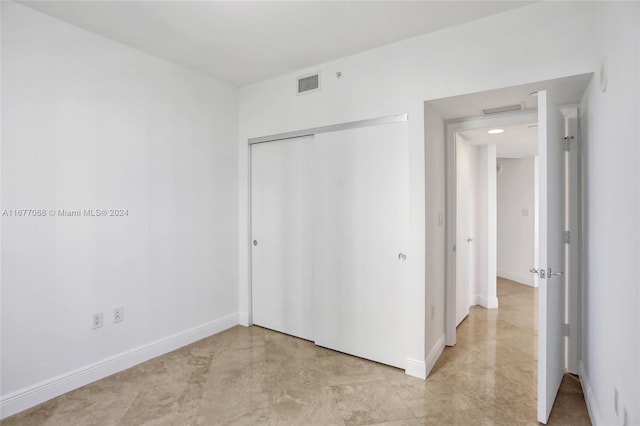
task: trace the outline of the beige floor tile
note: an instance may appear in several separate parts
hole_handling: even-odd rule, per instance
[[[536,425],[537,378],[536,290],[499,278],[498,283],[499,309],[488,310],[480,307],[471,307],[469,315],[457,329],[457,346],[444,349],[426,381],[407,376],[402,370],[316,346],[311,342],[259,327],[236,327],[81,388],[2,421],[2,426],[48,426],[105,425],[124,426],[147,425],[177,426],[194,425],[303,425],[307,426],[358,425],[412,426],[419,425]],[[579,380],[573,376],[565,375],[549,421],[550,425],[590,425]]]
[[[130,406],[118,420],[117,424],[130,425],[155,424],[165,424],[170,421],[183,421],[188,424],[192,422],[199,407],[202,397],[202,389],[195,386],[188,386],[184,384],[167,383],[163,386],[155,386],[137,394]],[[101,423],[94,423],[97,425]]]
[[[537,419],[537,404],[535,399],[524,399],[526,400],[514,401],[507,405],[491,405],[482,407],[481,410],[495,425],[505,426],[518,425],[525,425],[530,426],[538,425]]]
[[[424,383],[425,381],[408,375],[402,369],[382,364],[376,364],[377,370],[388,380],[393,382],[402,381],[418,381]]]
[[[0,421],[1,426],[43,426],[53,416],[58,408],[66,404],[62,401],[62,397],[58,397],[32,408]]]
[[[331,385],[331,391],[346,425],[365,425],[400,420],[411,419],[415,417],[404,401],[400,398],[392,384],[383,379],[382,380],[351,384]]]
[[[498,368],[504,365],[516,363],[524,361],[534,364],[535,361],[531,353],[525,353],[514,348],[500,340],[490,340],[485,342],[479,342],[472,347],[470,351],[477,359],[485,365],[489,365]]]
[[[236,326],[214,336],[213,336],[220,345],[233,349],[240,349],[255,346],[263,346],[265,342],[265,339],[268,334],[274,332],[258,327],[250,327]]]
[[[330,388],[326,386],[320,387],[314,386],[305,388],[291,389],[282,389],[270,393],[270,400],[271,424],[276,425],[345,425]]]
[[[450,411],[467,410],[476,408],[472,401],[460,391],[457,383],[427,383],[426,381],[421,383],[396,383],[395,385],[397,394],[405,403],[409,408],[414,416],[418,418],[421,417],[433,416],[443,411]]]
[[[456,425],[473,426],[477,425],[488,426],[492,426],[493,422],[479,409],[467,409],[469,410],[448,411],[444,411],[427,416],[420,419],[422,425]]]
[[[217,393],[229,391],[236,392],[265,392],[267,388],[267,365],[266,361],[253,362],[244,360],[234,363],[227,363],[219,365],[212,365],[208,373],[206,389],[212,393]]]
[[[551,425],[591,425],[590,420],[579,382],[574,376],[566,374],[563,378],[558,395],[553,407],[548,424]]]
[[[531,402],[537,398],[537,367],[536,363],[522,362],[520,363],[506,365],[500,368],[497,373],[500,377],[512,381],[514,385],[518,387],[519,391],[530,396]]]
[[[565,375],[561,383],[560,388],[560,395],[575,394],[573,393],[582,395],[582,387],[580,381],[578,377],[573,375]]]
[[[460,385],[460,390],[467,398],[471,400],[476,407],[485,407],[493,405],[507,405],[515,401],[531,399],[535,398],[535,394],[533,394],[526,388],[512,378],[508,378],[501,375],[495,370],[488,370],[480,371],[474,370],[469,372],[468,376],[462,381],[458,382]]]
[[[201,402],[198,413],[195,418],[195,424],[203,426],[218,425],[244,425],[269,424],[270,418],[270,413],[268,397],[267,393],[241,392],[235,392],[212,393],[205,394]]]
[[[423,419],[414,418],[412,419],[408,419],[386,422],[380,423],[376,423],[375,426],[421,426],[426,423],[421,420]]]
[[[266,347],[263,345],[258,345],[252,346],[240,347],[226,347],[217,352],[212,359],[212,365],[221,365],[230,363],[245,362],[245,361],[252,362],[260,362],[266,360]]]
[[[118,387],[115,381],[104,380],[92,385],[84,387],[61,396],[61,403],[58,409],[47,419],[46,426],[65,426],[75,424],[98,426],[103,425],[114,425],[118,423],[137,396],[137,391],[128,386]]]
[[[319,358],[320,363],[324,369],[328,383],[333,385],[340,384],[363,382],[385,379],[384,375],[378,368],[376,363],[359,358],[341,354]]]
[[[536,361],[538,353],[537,350],[538,336],[530,333],[526,333],[524,334],[516,335],[505,337],[497,337],[498,340],[504,343],[513,349],[526,355]]]
[[[272,359],[281,358],[288,359],[317,358],[317,347],[314,343],[307,340],[297,338],[283,334],[273,333],[269,333],[266,338],[265,343],[267,351],[267,355],[268,359]]]
[[[311,387],[321,387],[328,384],[325,372],[318,360],[309,358],[301,358],[299,359],[279,359],[267,361],[267,383],[269,391],[279,391],[285,389],[295,389]]]

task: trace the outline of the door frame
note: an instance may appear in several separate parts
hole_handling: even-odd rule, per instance
[[[582,357],[581,353],[582,329],[582,295],[581,276],[582,266],[581,262],[582,250],[582,189],[581,136],[579,132],[580,126],[580,110],[579,105],[558,106],[566,118],[566,132],[568,136],[567,143],[569,149],[567,159],[567,203],[566,207],[569,235],[569,242],[565,256],[567,262],[565,268],[568,273],[566,284],[567,313],[566,318],[571,328],[567,329],[566,369],[570,374],[579,375],[579,364]]]
[[[582,297],[581,284],[582,226],[581,222],[582,184],[581,146],[579,133],[580,125],[580,110],[578,104],[558,105],[567,120],[566,133],[569,137],[568,142],[570,148],[567,157],[568,182],[567,215],[570,239],[569,248],[566,258],[567,265],[565,270],[569,271],[566,283],[567,293],[567,322],[571,327],[567,326],[566,369],[573,374],[579,374],[579,362],[581,358],[582,308],[581,303]],[[456,343],[456,305],[456,255],[454,247],[456,243],[456,149],[455,132],[484,127],[496,127],[527,122],[537,121],[537,109],[524,112],[494,117],[474,117],[445,121],[445,196],[446,200],[445,277],[445,345],[453,347]]]

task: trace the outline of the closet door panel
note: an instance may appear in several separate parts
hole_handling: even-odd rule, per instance
[[[398,367],[404,368],[406,355],[403,329],[405,325],[403,303],[405,291],[404,271],[406,264],[401,258],[406,255],[408,222],[408,153],[406,123],[397,123],[319,134],[315,136],[315,173],[314,268],[314,292],[315,340],[318,345]]]
[[[305,339],[313,340],[312,322],[313,238],[313,216],[312,207],[314,179],[313,136],[251,145],[251,198],[252,254],[252,323]]]

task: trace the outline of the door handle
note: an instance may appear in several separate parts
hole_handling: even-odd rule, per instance
[[[538,275],[540,279],[545,279],[545,270],[543,269],[530,268],[530,272]]]
[[[257,240],[253,240],[253,245],[256,246],[258,245],[258,241]]]
[[[565,273],[561,272],[563,271],[553,272],[551,268],[548,268],[548,275],[549,277],[556,276],[561,276]]]
[[[467,242],[471,242],[474,240],[470,237],[467,237]]]
[[[399,260],[404,262],[406,259],[406,255],[402,253],[400,253],[399,252],[398,257]]]

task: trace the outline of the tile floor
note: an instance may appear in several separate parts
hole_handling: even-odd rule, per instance
[[[486,425],[536,425],[536,302],[534,289],[500,279],[498,289],[500,309],[490,311],[477,307],[472,308],[469,317],[458,327],[458,346],[446,349],[426,382],[407,376],[402,371],[318,347],[309,342],[257,327],[236,327],[59,397],[2,421],[2,426],[29,425],[63,426],[88,425],[250,425],[259,424],[282,425]],[[568,374],[564,379],[549,424],[558,425],[590,425],[579,382]]]

